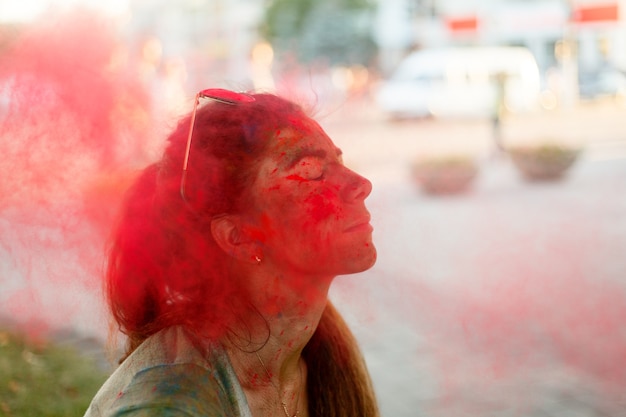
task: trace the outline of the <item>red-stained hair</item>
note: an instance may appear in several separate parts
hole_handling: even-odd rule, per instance
[[[183,162],[190,122],[189,118],[182,120],[170,136],[161,160],[144,170],[129,191],[111,244],[106,279],[106,291],[111,312],[121,331],[129,337],[131,348],[163,328],[174,325],[183,325],[201,334],[219,339],[235,318],[231,302],[239,290],[228,277],[225,267],[227,256],[217,246],[210,233],[210,222],[214,215],[238,211],[242,192],[254,179],[256,163],[263,157],[267,145],[278,129],[291,124],[290,119],[301,119],[306,117],[300,108],[290,102],[272,95],[257,94],[253,103],[226,104],[213,101],[197,110],[185,189],[186,200],[182,198],[180,190]]]
[[[210,229],[211,218],[219,214],[237,212],[244,203],[242,196],[255,178],[257,164],[264,157],[270,142],[280,129],[292,126],[308,117],[300,107],[291,102],[270,94],[254,94],[255,101],[230,104],[211,102],[197,110],[185,189],[186,200],[182,198],[180,191],[183,162],[190,122],[189,117],[182,120],[170,136],[161,160],[145,169],[128,192],[122,212],[112,237],[105,282],[108,305],[120,331],[128,337],[127,356],[149,336],[169,326],[182,325],[195,334],[217,339],[223,336],[238,318],[233,301],[242,298],[240,290],[228,276],[227,269],[228,256],[215,244]],[[327,388],[309,393],[312,415],[344,416],[345,405],[350,404],[351,415],[377,416],[376,404],[367,372],[355,341],[335,309],[329,304],[318,329],[306,351],[306,362],[325,365],[310,366],[309,380]],[[346,374],[351,387],[346,388]]]

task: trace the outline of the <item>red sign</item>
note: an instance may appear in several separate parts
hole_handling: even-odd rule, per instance
[[[595,5],[582,5],[575,8],[572,17],[572,21],[578,23],[584,23],[607,22],[617,21],[619,18],[619,12],[618,3],[613,4]]]
[[[478,20],[476,16],[469,16],[465,17],[446,18],[446,25],[450,31],[455,33],[462,32],[473,32],[477,31],[478,25]]]

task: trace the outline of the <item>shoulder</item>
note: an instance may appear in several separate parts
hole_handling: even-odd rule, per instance
[[[212,351],[209,357],[191,341],[184,331],[179,328],[170,328],[149,338],[131,355],[127,358],[105,383],[93,400],[85,417],[142,416],[223,416],[229,403],[224,387],[230,381],[222,381],[224,373],[221,369],[228,366],[219,359],[219,352]]]
[[[211,374],[205,369],[194,364],[168,364],[150,367],[137,373],[126,387],[118,393],[109,410],[113,416],[139,416],[143,415],[174,416],[220,416],[222,407],[219,391],[219,386]]]

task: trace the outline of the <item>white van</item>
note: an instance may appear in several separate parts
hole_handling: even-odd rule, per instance
[[[489,117],[493,115],[498,104],[498,96],[503,97],[504,105],[508,112],[526,112],[538,108],[540,89],[540,75],[537,64],[531,52],[523,47],[463,47],[420,50],[409,55],[400,64],[389,80],[382,82],[376,93],[376,100],[381,109],[393,117],[419,116],[452,117]],[[503,79],[499,93],[498,78]]]

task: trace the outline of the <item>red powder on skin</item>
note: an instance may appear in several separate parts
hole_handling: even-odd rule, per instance
[[[246,229],[246,234],[253,240],[261,243],[265,242],[267,238],[267,233],[266,235],[265,229]]]
[[[337,216],[341,213],[341,209],[337,202],[338,197],[337,193],[329,189],[327,189],[309,196],[305,201],[307,204],[307,212],[313,221],[318,222],[334,215]]]
[[[301,175],[293,174],[288,176],[287,175],[286,179],[301,182],[308,182],[309,180],[300,176]]]

